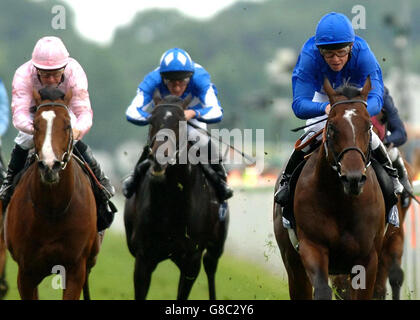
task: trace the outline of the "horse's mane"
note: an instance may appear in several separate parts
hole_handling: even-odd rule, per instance
[[[59,89],[55,87],[49,86],[48,86],[39,90],[39,94],[40,94],[42,100],[52,100],[50,101],[62,100],[66,94],[63,92]]]
[[[336,93],[340,95],[342,95],[348,98],[348,99],[352,99],[358,96],[360,96],[360,89],[352,85],[348,84],[345,84],[336,89]]]

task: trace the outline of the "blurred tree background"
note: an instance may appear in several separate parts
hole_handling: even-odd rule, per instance
[[[290,104],[291,98],[290,72],[296,60],[296,54],[307,38],[313,35],[318,21],[326,12],[335,11],[345,13],[351,20],[353,6],[359,4],[366,8],[366,29],[355,32],[368,41],[383,69],[384,78],[395,63],[392,30],[385,23],[384,17],[395,12],[397,5],[394,0],[348,1],[325,0],[321,2],[308,0],[270,0],[258,2],[239,2],[208,20],[196,20],[189,18],[174,10],[150,10],[139,13],[129,24],[118,28],[110,45],[102,45],[86,39],[76,31],[74,13],[65,3],[57,1],[1,0],[0,7],[0,75],[4,81],[11,98],[11,84],[15,70],[31,58],[32,49],[39,38],[46,35],[55,35],[62,38],[72,56],[80,62],[88,76],[90,96],[94,113],[94,125],[85,139],[94,149],[108,152],[118,161],[115,150],[124,153],[130,151],[119,147],[130,140],[142,145],[146,136],[146,129],[129,124],[125,118],[125,111],[135,94],[137,86],[146,74],[157,66],[161,55],[166,49],[177,46],[186,49],[195,61],[202,65],[209,71],[218,90],[221,103],[225,111],[224,121],[210,127],[264,129],[267,148],[273,146],[270,151],[274,165],[280,165],[273,154],[290,153],[283,145],[294,142],[299,136],[295,133],[291,134],[290,129],[303,124],[302,120],[296,119],[292,113]],[[409,26],[409,47],[411,55],[408,67],[411,72],[420,73],[420,36],[420,24]],[[53,14],[50,9],[57,4],[66,6],[66,30],[54,30],[51,25]],[[3,154],[8,158],[17,131],[11,126],[3,139]],[[420,1],[411,3],[411,22],[420,21]],[[283,74],[283,79],[273,79],[273,70]],[[99,7],[97,12],[92,12],[92,25],[96,16],[101,14]],[[278,61],[286,66],[275,68]],[[141,150],[135,150],[136,157]]]

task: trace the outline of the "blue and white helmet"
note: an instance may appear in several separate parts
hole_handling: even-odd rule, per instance
[[[189,54],[184,50],[179,48],[173,48],[166,51],[162,56],[160,60],[160,73],[162,78],[172,80],[180,80],[191,77],[194,72],[194,63],[191,58]]]
[[[344,14],[332,12],[323,16],[319,22],[316,29],[315,38],[315,42],[316,46],[329,46],[338,48],[345,46],[355,41],[355,33],[352,24],[348,18]]]

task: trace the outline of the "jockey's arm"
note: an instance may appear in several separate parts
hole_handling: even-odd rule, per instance
[[[370,76],[371,82],[371,86],[372,88],[368,95],[367,104],[368,102],[367,111],[369,112],[370,116],[374,116],[378,114],[381,110],[383,105],[383,94],[384,92],[382,78],[376,73],[371,73]]]
[[[387,90],[385,90],[384,99],[384,103],[383,107],[386,113],[387,117],[387,128],[390,132],[390,135],[385,136],[384,141],[384,145],[391,145],[398,147],[404,144],[407,140],[407,134],[403,123],[399,116],[398,111],[394,104],[392,97],[389,95]]]
[[[12,122],[15,128],[20,131],[28,134],[32,135],[34,131],[33,124],[33,119],[30,113],[30,108],[33,103],[33,97],[32,99],[33,90],[32,92],[33,87],[25,73],[24,66],[21,66],[15,73],[12,84],[12,99],[11,103],[12,115]]]
[[[200,91],[199,96],[200,103],[190,108],[196,112],[194,118],[200,121],[207,123],[216,123],[221,121],[223,117],[223,110],[221,106],[217,97],[217,91],[214,85],[210,83],[210,84]]]
[[[76,122],[71,124],[74,131],[74,139],[78,140],[82,139],[85,134],[89,131],[92,126],[93,120],[93,112],[92,110],[89,96],[87,79],[86,75],[82,68],[78,65],[76,65],[73,70],[73,81],[70,86],[72,90],[72,98],[69,104],[69,109],[73,112],[76,117]]]
[[[4,135],[7,130],[9,123],[9,113],[10,115],[9,108],[9,101],[6,89],[3,82],[0,79],[0,137]]]
[[[151,106],[153,102],[152,99],[152,95],[148,94],[139,88],[138,87],[136,96],[133,99],[131,103],[128,107],[126,111],[126,120],[136,125],[143,126],[148,124],[148,118],[150,117],[150,113],[145,110]]]
[[[296,116],[301,119],[309,119],[317,117],[325,114],[327,110],[326,109],[330,102],[316,102],[312,101],[315,93],[317,91],[311,82],[306,80],[301,76],[294,75],[292,78],[293,93],[293,97],[292,108]]]

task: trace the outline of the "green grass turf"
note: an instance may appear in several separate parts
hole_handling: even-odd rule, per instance
[[[217,298],[223,300],[260,300],[289,299],[287,284],[281,279],[273,275],[264,268],[241,259],[224,254],[220,260],[216,277],[216,290]],[[133,274],[135,260],[130,254],[127,247],[124,234],[119,234],[107,232],[95,267],[93,268],[89,279],[91,298],[95,300],[130,300],[134,298]],[[179,275],[179,270],[171,261],[167,260],[159,264],[153,275],[150,289],[147,298],[155,300],[172,300],[176,298]],[[16,283],[17,265],[8,254],[6,277],[9,284],[9,292],[4,299],[11,300],[20,299]],[[189,299],[197,300],[208,299],[207,279],[203,266],[190,294]],[[54,300],[61,299],[62,290],[52,289],[53,275],[44,279],[39,288],[39,297],[43,300]]]

